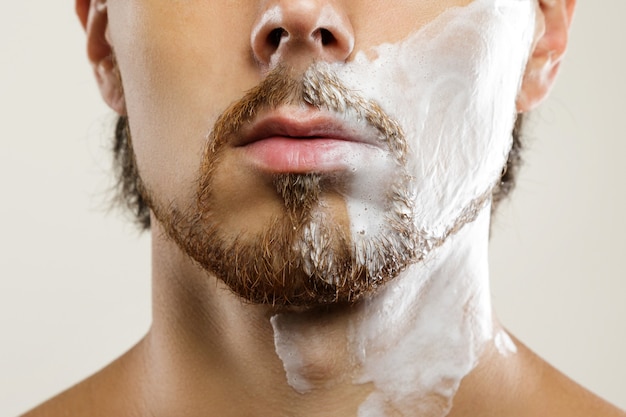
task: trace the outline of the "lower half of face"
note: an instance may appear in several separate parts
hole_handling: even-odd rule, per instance
[[[382,45],[345,64],[314,63],[303,73],[279,66],[218,117],[200,152],[188,152],[201,160],[191,176],[184,174],[185,192],[167,194],[145,173],[143,180],[153,213],[180,247],[210,273],[225,281],[235,293],[252,302],[304,306],[354,301],[370,293],[413,263],[421,261],[466,223],[472,221],[487,203],[506,161],[515,114],[515,101],[533,33],[533,3],[529,0],[478,0],[467,6],[449,10],[399,43]],[[142,166],[143,159],[138,155],[140,172],[151,172]]]

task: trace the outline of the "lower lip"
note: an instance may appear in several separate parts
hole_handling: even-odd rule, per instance
[[[303,139],[280,137],[274,137],[257,141],[242,147],[247,156],[256,167],[264,171],[275,173],[294,173],[331,172],[349,169],[360,157],[365,156],[365,153],[374,151],[375,147],[363,143],[327,138]]]

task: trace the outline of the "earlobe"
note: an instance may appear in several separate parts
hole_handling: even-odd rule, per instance
[[[114,111],[121,115],[125,114],[126,110],[121,79],[118,72],[108,34],[108,17],[106,0],[76,0],[76,11],[87,35],[87,55],[94,69],[95,76],[103,99]]]
[[[569,29],[573,16],[576,0],[539,0],[536,35],[529,61],[527,65],[521,89],[517,101],[517,110],[521,113],[527,112],[538,106],[548,94],[554,83],[561,62],[567,47]]]

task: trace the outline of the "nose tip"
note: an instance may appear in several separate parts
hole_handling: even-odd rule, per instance
[[[354,33],[347,15],[328,0],[276,0],[264,10],[254,26],[251,36],[251,43],[254,56],[260,65],[269,69],[280,63],[288,63],[292,65],[300,59],[319,60],[330,62],[336,62],[345,61],[352,52],[354,45]]]

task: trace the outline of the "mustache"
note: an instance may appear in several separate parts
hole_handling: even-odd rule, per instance
[[[296,74],[292,68],[282,65],[277,66],[256,86],[250,90],[238,101],[229,106],[217,119],[208,137],[206,153],[214,153],[247,124],[251,123],[263,111],[274,109],[282,106],[293,105],[312,106],[316,108],[326,110],[348,119],[366,123],[380,132],[380,141],[401,164],[405,162],[408,147],[404,132],[397,121],[391,117],[373,100],[365,98],[361,94],[346,86],[332,70],[331,65],[323,62],[315,62],[304,73]]]

